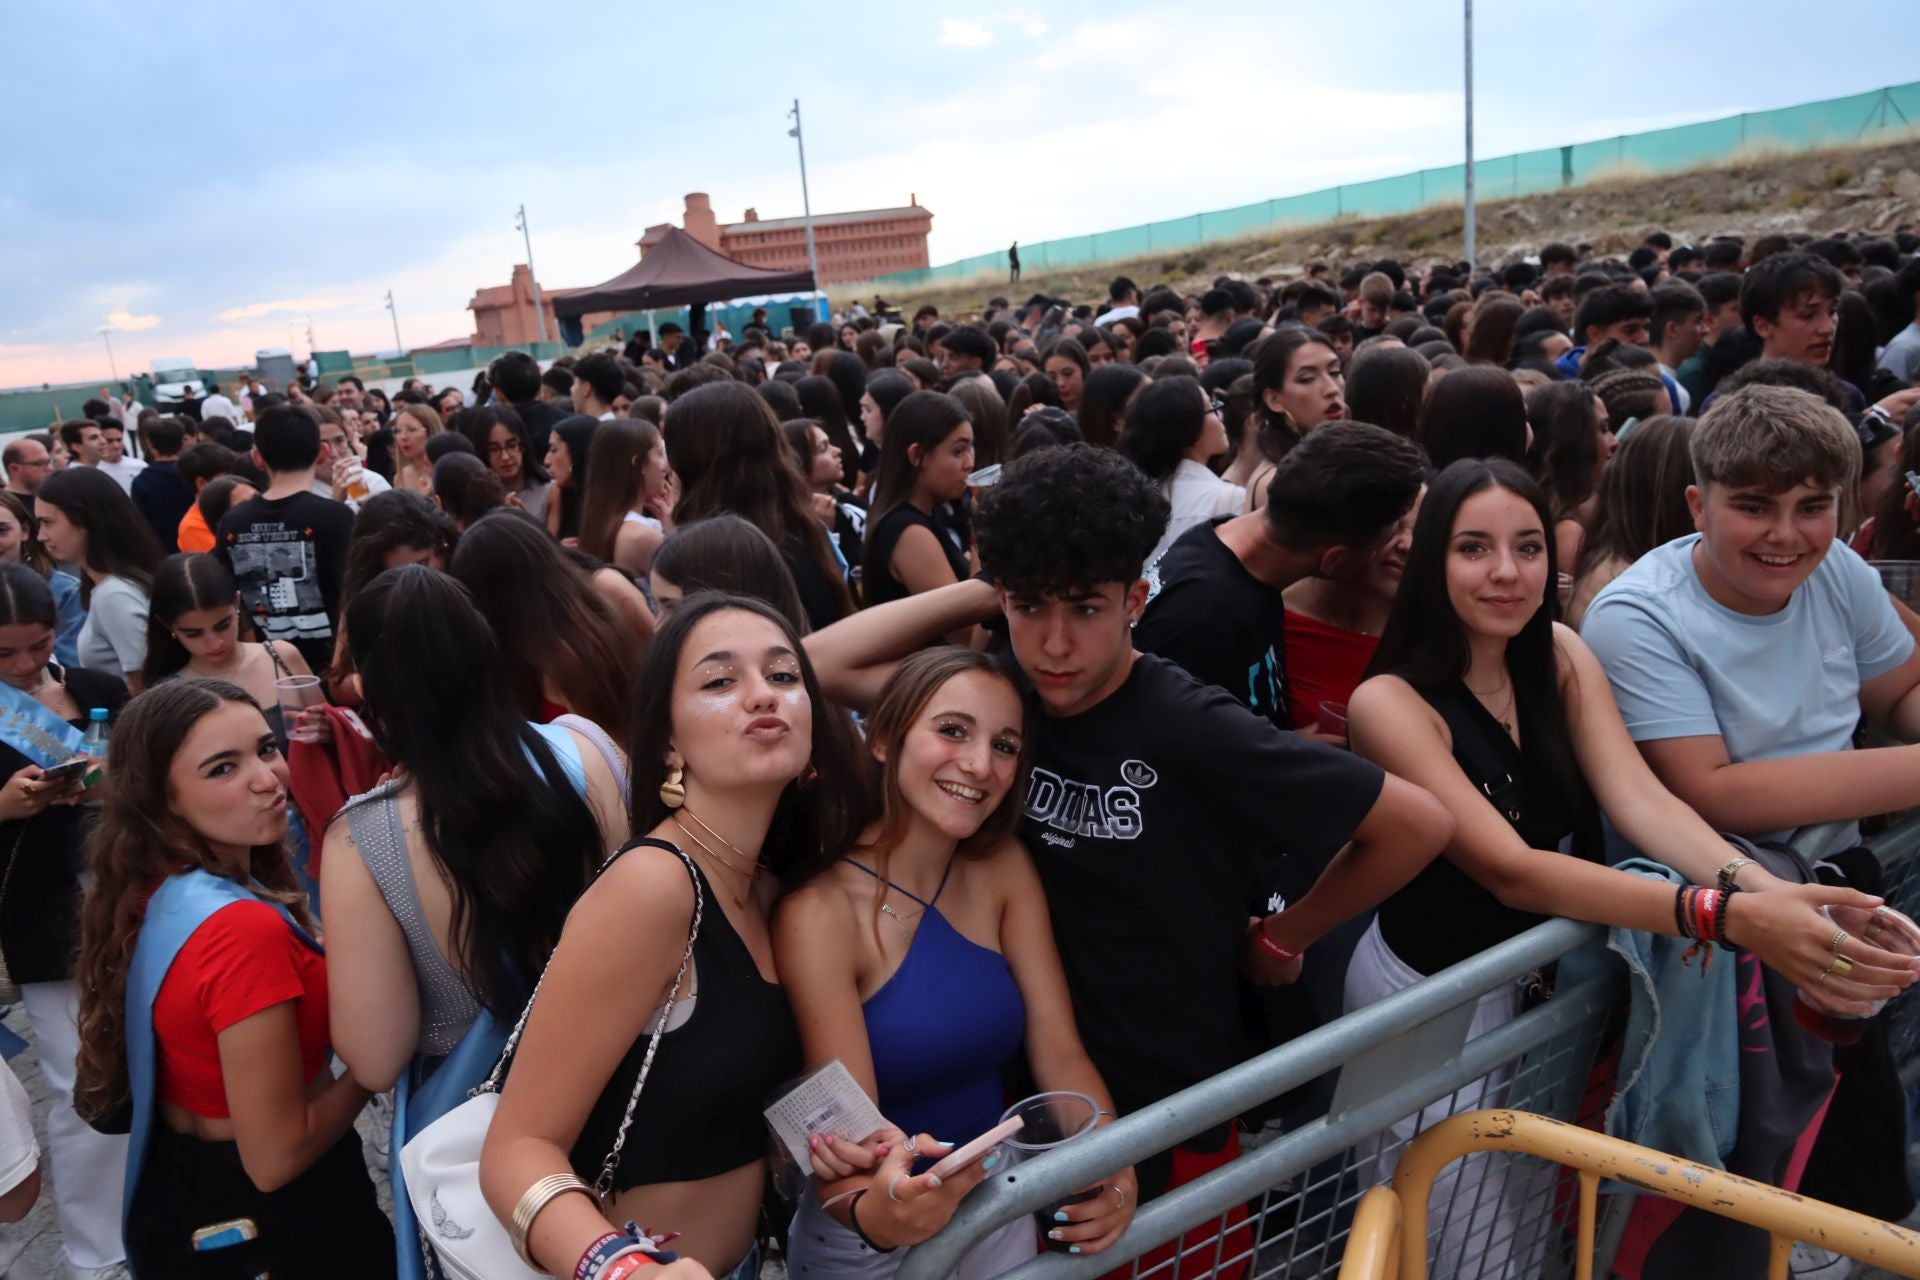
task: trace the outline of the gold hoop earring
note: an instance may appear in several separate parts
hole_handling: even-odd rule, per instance
[[[679,809],[685,803],[685,790],[682,784],[683,768],[680,764],[670,765],[666,779],[659,788],[659,795],[662,803],[670,809]]]

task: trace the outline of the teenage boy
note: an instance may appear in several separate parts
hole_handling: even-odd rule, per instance
[[[1627,285],[1607,285],[1593,289],[1580,299],[1575,316],[1573,335],[1578,345],[1560,357],[1554,364],[1566,379],[1576,379],[1586,352],[1608,338],[1616,338],[1622,342],[1643,347],[1648,343],[1653,306],[1649,295]]]
[[[604,421],[617,417],[612,407],[622,388],[625,376],[613,356],[597,352],[580,360],[572,369],[571,397],[576,412]]]
[[[1837,410],[1801,390],[1754,385],[1719,399],[1692,430],[1689,447],[1696,479],[1686,495],[1698,532],[1654,549],[1602,591],[1586,615],[1581,634],[1606,669],[1627,729],[1662,782],[1714,827],[1758,837],[1784,838],[1799,828],[1831,822],[1844,824],[1819,855],[1857,843],[1857,819],[1920,805],[1920,745],[1853,750],[1852,737],[1862,711],[1905,743],[1920,741],[1920,655],[1874,570],[1837,538],[1841,493],[1862,466],[1858,435]],[[1838,976],[1830,984],[1844,997],[1852,996]]]
[[[1134,1110],[1225,1070],[1238,1060],[1238,971],[1266,984],[1293,982],[1306,947],[1405,884],[1451,838],[1452,820],[1431,796],[1359,759],[1283,731],[1164,659],[1136,651],[1132,631],[1149,595],[1141,568],[1164,527],[1169,505],[1156,484],[1112,451],[1076,445],[1039,450],[1009,465],[982,502],[974,524],[981,562],[998,586],[974,580],[873,608],[807,637],[808,652],[829,696],[858,709],[870,704],[895,661],[945,634],[1004,613],[1012,652],[1030,688],[1025,731],[1034,751],[1022,835],[1038,866],[1083,1038],[1122,1112]],[[1283,912],[1250,920],[1244,900],[1277,843],[1291,856],[1327,866],[1315,885]],[[1139,1169],[1143,1195],[1177,1185],[1235,1157],[1238,1141],[1227,1129],[1204,1135]]]
[[[1676,377],[1678,368],[1698,351],[1704,336],[1707,305],[1700,292],[1683,282],[1674,281],[1660,286],[1651,292],[1652,313],[1649,325],[1649,344],[1658,362],[1660,375],[1667,385],[1675,413],[1686,415],[1690,410],[1693,399]]]
[[[99,422],[101,437],[101,458],[95,465],[98,469],[112,477],[122,490],[131,496],[133,480],[146,468],[146,463],[129,455],[126,440],[126,426],[110,418]]]
[[[247,614],[269,639],[294,644],[313,671],[322,671],[332,660],[339,587],[355,516],[346,506],[311,492],[322,447],[319,425],[314,415],[290,403],[265,410],[253,433],[253,455],[270,479],[266,491],[228,511],[217,527],[215,552],[233,573]]]
[[[1837,319],[1838,298],[1845,285],[1841,273],[1823,258],[1806,253],[1783,253],[1770,256],[1749,269],[1742,282],[1740,306],[1743,323],[1762,343],[1762,358],[1788,358],[1825,368],[1830,358]]]
[[[1706,358],[1711,348],[1727,330],[1741,327],[1740,308],[1741,278],[1730,272],[1712,272],[1702,277],[1695,286],[1706,307],[1701,342],[1693,355],[1676,366],[1676,379],[1686,391],[1691,402],[1697,404],[1704,400],[1706,389]]]
[[[178,551],[177,539],[180,522],[194,502],[195,494],[191,486],[179,475],[178,460],[185,443],[184,421],[178,417],[157,415],[142,428],[150,461],[132,481],[130,495],[136,507],[153,529],[164,551],[170,555]]]
[[[1140,650],[1172,661],[1203,683],[1223,690],[1282,730],[1292,729],[1285,688],[1283,591],[1295,583],[1312,576],[1339,577],[1364,571],[1374,553],[1414,504],[1424,480],[1419,447],[1402,437],[1370,424],[1338,423],[1313,431],[1287,454],[1274,474],[1262,510],[1213,520],[1183,533],[1148,572],[1149,596],[1133,641]]]

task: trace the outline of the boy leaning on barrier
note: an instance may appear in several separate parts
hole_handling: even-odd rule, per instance
[[[1135,652],[1131,630],[1147,600],[1142,564],[1164,527],[1168,506],[1156,486],[1116,453],[1079,445],[1038,451],[1010,465],[982,502],[974,524],[982,563],[998,585],[976,579],[865,611],[808,638],[808,652],[829,695],[857,709],[869,703],[895,661],[948,632],[1004,614],[1011,648],[1028,688],[1027,732],[1036,746],[1022,835],[1039,867],[1083,1037],[1122,1111],[1137,1109],[1231,1067],[1238,1061],[1237,969],[1264,983],[1292,982],[1307,946],[1404,884],[1446,845],[1453,821],[1430,795],[1366,762],[1287,732],[1162,658]],[[1265,852],[1276,844],[1328,865],[1311,890],[1285,911],[1250,922],[1244,900]],[[1237,1139],[1224,1127],[1139,1168],[1143,1197],[1189,1180],[1237,1155]]]
[[[1659,778],[1715,828],[1783,840],[1799,828],[1832,822],[1843,824],[1816,857],[1856,844],[1858,819],[1920,805],[1920,744],[1854,750],[1851,737],[1862,712],[1903,743],[1920,742],[1920,654],[1874,570],[1837,538],[1841,491],[1862,464],[1857,435],[1838,411],[1801,390],[1754,385],[1721,399],[1693,429],[1689,446],[1696,479],[1686,495],[1698,532],[1654,549],[1596,597],[1581,632],[1608,675],[1629,733]]]

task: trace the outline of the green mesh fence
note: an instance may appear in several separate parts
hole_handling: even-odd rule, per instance
[[[1920,126],[1920,81],[1849,96],[1561,147],[1476,160],[1476,196],[1482,200],[1516,197],[1614,176],[1669,172],[1766,151],[1795,151],[1846,143]],[[1288,226],[1311,225],[1344,216],[1376,218],[1464,200],[1464,166],[1452,165],[1129,227],[1019,246],[1023,269],[1052,269],[1190,248],[1211,241],[1231,239]],[[874,284],[897,289],[1007,274],[1004,249],[935,266],[880,276]]]

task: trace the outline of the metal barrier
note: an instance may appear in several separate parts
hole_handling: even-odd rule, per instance
[[[1476,1002],[1604,934],[1599,926],[1557,919],[1042,1156],[987,1180],[969,1196],[944,1230],[906,1255],[900,1280],[938,1280],[951,1274],[967,1249],[1003,1225],[1061,1200],[1094,1182],[1318,1079],[1338,1075],[1329,1112],[1260,1144],[1230,1163],[1140,1206],[1125,1236],[1108,1252],[1090,1258],[1047,1253],[1007,1274],[1013,1280],[1090,1280],[1124,1267],[1135,1280],[1192,1280],[1201,1274],[1306,1280],[1336,1275],[1355,1208],[1375,1177],[1375,1161],[1396,1158],[1406,1144],[1383,1133],[1442,1100],[1459,1112],[1489,1106],[1572,1120],[1586,1089],[1599,1041],[1623,994],[1604,978],[1564,992],[1479,1037],[1467,1038]],[[1515,1259],[1510,1275],[1572,1276],[1576,1241],[1563,1228],[1569,1206],[1535,1164],[1506,1155],[1487,1154],[1470,1190],[1438,1204],[1431,1236],[1443,1241],[1472,1235],[1485,1248],[1496,1217],[1509,1233],[1491,1240]],[[1886,870],[1888,901],[1911,914],[1920,904],[1919,815],[1899,821],[1870,842]],[[1909,992],[1891,1007],[1893,1050],[1906,1082],[1920,1075],[1920,998]],[[1137,1260],[1175,1239],[1183,1243],[1144,1266]],[[1245,1226],[1227,1221],[1244,1207]]]
[[[1785,1280],[1793,1243],[1810,1240],[1845,1256],[1909,1276],[1920,1275],[1920,1234],[1857,1213],[1582,1128],[1523,1112],[1487,1109],[1449,1118],[1421,1135],[1405,1150],[1390,1188],[1374,1187],[1360,1203],[1340,1280],[1428,1280],[1425,1250],[1403,1249],[1402,1236],[1424,1240],[1429,1200],[1437,1176],[1451,1163],[1478,1151],[1520,1153],[1579,1171],[1575,1280],[1592,1280],[1599,1185],[1603,1179],[1627,1183],[1641,1191],[1765,1230],[1771,1237],[1769,1280]]]

